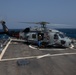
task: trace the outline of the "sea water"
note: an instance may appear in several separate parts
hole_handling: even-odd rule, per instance
[[[66,36],[73,38],[75,38],[76,40],[76,29],[57,29],[60,31],[66,34]],[[9,37],[3,34],[0,34],[0,39],[4,37],[4,38],[8,38]],[[10,31],[21,31],[23,29],[10,29]],[[3,31],[1,30],[0,30],[1,33]]]
[[[66,34],[66,36],[73,38],[75,38],[76,40],[76,29],[57,29],[60,31]]]

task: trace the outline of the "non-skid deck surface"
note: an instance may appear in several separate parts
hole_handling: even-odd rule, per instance
[[[33,49],[28,46],[28,45],[21,43],[11,43],[7,49],[3,57],[2,58],[3,61],[0,61],[0,75],[76,75],[76,53],[75,55],[76,51],[75,49],[70,50],[72,49],[60,49],[62,50],[58,49],[54,50],[50,49],[51,50],[47,49],[41,49],[43,50],[39,49]],[[22,59],[24,56],[26,60],[26,56],[27,57],[30,57],[28,58],[27,59],[28,62],[29,60],[29,64],[24,65],[20,66],[17,64],[18,58]],[[38,57],[41,56],[43,57]],[[5,59],[7,60],[4,60]]]

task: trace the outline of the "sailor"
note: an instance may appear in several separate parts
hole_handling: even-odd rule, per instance
[[[38,37],[38,46],[41,47],[41,42],[42,36],[40,34]]]

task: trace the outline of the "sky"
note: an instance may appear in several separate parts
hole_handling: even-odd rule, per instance
[[[0,0],[0,20],[5,20],[6,22],[7,27],[12,29],[14,28],[18,29],[16,28],[20,29],[18,28],[24,28],[30,26],[34,26],[31,24],[23,24],[18,22],[38,22],[43,21],[50,22],[50,23],[49,27],[54,28],[76,28],[76,0]],[[0,23],[0,27],[1,29],[1,25]]]

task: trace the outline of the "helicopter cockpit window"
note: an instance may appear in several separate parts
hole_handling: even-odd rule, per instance
[[[59,34],[60,37],[63,38],[66,36],[63,34]]]
[[[36,38],[36,34],[32,34],[32,38],[36,39],[34,38]]]
[[[56,33],[54,36],[54,39],[58,39],[58,35]]]

